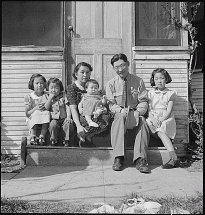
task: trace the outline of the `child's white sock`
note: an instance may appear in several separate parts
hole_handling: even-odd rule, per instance
[[[99,127],[99,125],[91,120],[89,120],[88,123],[89,126],[98,127]]]
[[[80,136],[80,140],[83,142],[85,142],[85,139],[84,138]]]

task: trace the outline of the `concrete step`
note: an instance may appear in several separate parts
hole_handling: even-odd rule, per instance
[[[112,147],[99,147],[93,148],[89,147],[61,147],[55,146],[57,147],[45,146],[35,146],[27,145],[26,148],[26,155],[25,162],[26,160],[26,165],[31,166],[71,166],[78,166],[101,165],[112,165],[114,159],[112,153]],[[148,163],[151,165],[161,165],[169,160],[169,156],[167,150],[163,147],[150,147],[148,151]],[[126,149],[125,154],[125,160],[124,164],[131,166],[133,165],[133,149]]]

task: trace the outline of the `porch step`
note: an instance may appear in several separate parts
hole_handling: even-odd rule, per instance
[[[34,146],[28,145],[26,151],[27,156],[26,157],[26,165],[31,166],[78,166],[101,165],[113,165],[113,156],[111,147],[99,147],[95,148],[81,147],[83,148],[77,147],[64,147],[38,146]],[[160,165],[165,162],[169,160],[169,156],[167,150],[163,147],[150,147],[148,151],[148,163],[151,165]],[[125,152],[125,160],[124,164],[131,166],[133,165],[133,150],[128,148]]]

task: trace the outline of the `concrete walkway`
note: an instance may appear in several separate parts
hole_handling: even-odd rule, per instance
[[[143,174],[136,170],[134,166],[125,167],[123,171],[117,172],[112,170],[110,166],[103,166],[28,166],[18,173],[1,173],[1,197],[14,197],[20,199],[32,201],[46,201],[67,202],[79,204],[85,204],[104,203],[114,205],[120,204],[124,197],[133,193],[144,194],[142,195],[160,197],[168,195],[187,196],[195,196],[197,191],[202,192],[203,190],[203,172],[189,172],[185,169],[179,168],[168,170],[164,170],[159,166],[149,166],[151,173],[149,174]]]

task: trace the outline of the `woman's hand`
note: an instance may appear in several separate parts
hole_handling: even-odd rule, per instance
[[[65,118],[64,122],[68,122],[69,124],[73,123],[73,120],[70,118]]]
[[[136,109],[134,112],[134,116],[136,120],[136,126],[138,126],[139,122],[139,113]]]

